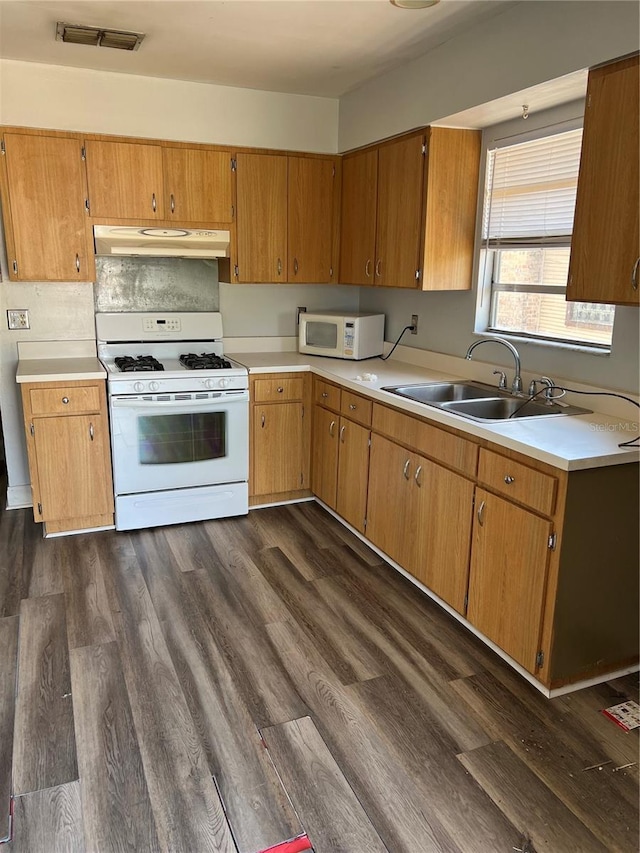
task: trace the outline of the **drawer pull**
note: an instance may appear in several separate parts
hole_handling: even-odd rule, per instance
[[[504,481],[506,484],[510,484],[514,482],[515,480],[516,479],[512,476],[508,474],[504,476]]]
[[[410,459],[407,459],[404,465],[403,472],[403,474],[406,480],[409,480],[409,475]]]
[[[357,406],[356,404],[349,404],[349,409],[353,411],[356,410]]]
[[[367,259],[365,266],[365,275],[368,279],[371,275],[370,271],[371,263],[371,259]]]
[[[282,262],[280,258],[278,258],[277,261],[277,273],[279,277],[282,273]]]
[[[156,197],[155,193],[152,193],[152,209],[154,213],[157,211],[157,206]]]
[[[326,392],[322,392],[321,397],[324,399],[328,398],[329,394]]]
[[[283,393],[284,389],[282,386],[281,386],[276,389],[278,393]]]
[[[265,416],[266,415],[262,414],[261,419],[261,428],[265,429]]]
[[[68,397],[64,396],[61,400],[62,403],[66,405],[70,402]]]
[[[422,471],[422,467],[423,466],[419,465],[416,470],[414,477],[417,487],[421,487],[422,484],[420,474],[421,476]]]
[[[174,195],[170,193],[170,207],[171,213],[175,213],[175,202]]]
[[[480,527],[484,526],[484,512],[486,504],[485,500],[482,500],[477,513],[478,523]]]
[[[92,423],[90,423],[89,426],[89,432],[90,440],[93,441],[94,439],[94,427]]]
[[[78,254],[76,252],[75,261],[76,270],[79,274],[80,270],[80,258]]]
[[[344,435],[346,427],[344,424],[340,429],[340,442],[343,443],[344,443]]]
[[[335,420],[332,420],[329,427],[329,433],[332,438],[334,435],[335,424]]]

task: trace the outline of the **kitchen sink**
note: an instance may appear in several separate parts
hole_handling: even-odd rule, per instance
[[[462,401],[487,398],[496,396],[499,392],[495,387],[483,383],[459,381],[460,382],[441,382],[405,385],[386,387],[382,389],[417,402],[436,404],[441,404],[453,401]]]
[[[591,413],[588,409],[570,405],[560,401],[548,402],[539,399],[528,400],[526,396],[516,396],[509,392],[484,383],[459,381],[396,386],[389,386],[382,389],[402,397],[447,411],[463,417],[481,421],[500,421],[545,416],[572,415]]]

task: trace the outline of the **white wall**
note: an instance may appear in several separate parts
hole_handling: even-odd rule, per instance
[[[346,150],[418,126],[519,90],[628,53],[640,48],[640,6],[635,2],[519,2],[414,61],[380,77],[340,99],[340,151]],[[468,293],[424,293],[368,288],[361,290],[360,309],[386,313],[386,340],[394,340],[415,313],[420,316],[418,336],[405,335],[403,345],[461,356],[474,339],[476,288]],[[611,355],[597,355],[529,343],[519,344],[526,369],[535,372],[638,393],[639,310],[617,307]],[[497,346],[478,357],[510,366],[508,354],[504,358]],[[531,105],[530,127],[536,122],[535,105]]]
[[[275,93],[221,86],[0,59],[0,124],[125,135],[216,144],[227,144],[329,153],[337,152],[338,124],[338,102],[334,99]]]

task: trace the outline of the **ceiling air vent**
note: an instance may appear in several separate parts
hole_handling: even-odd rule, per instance
[[[69,43],[111,48],[132,51],[138,49],[145,36],[145,33],[139,33],[58,22],[56,26],[56,40]]]

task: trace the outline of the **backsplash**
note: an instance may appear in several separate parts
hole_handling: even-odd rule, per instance
[[[96,281],[94,285],[95,312],[167,311],[207,312],[219,310],[218,262],[213,260],[174,258],[96,257]]]

